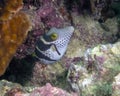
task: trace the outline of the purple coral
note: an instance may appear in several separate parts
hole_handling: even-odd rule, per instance
[[[38,15],[42,18],[44,18],[50,14],[50,13],[54,11],[53,5],[51,4],[45,4],[45,5],[41,7],[35,12],[37,12],[37,16]]]
[[[15,57],[20,59],[26,57],[28,55],[32,54],[33,53],[35,48],[35,44],[39,37],[39,36],[43,34],[45,32],[43,30],[37,29],[38,30],[34,30],[29,33],[27,38],[25,42],[18,48],[16,53],[15,56]]]

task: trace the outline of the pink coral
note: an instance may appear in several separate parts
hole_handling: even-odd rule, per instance
[[[73,93],[71,93],[71,94],[59,88],[55,87],[54,87],[49,83],[47,83],[46,86],[44,86],[40,88],[34,90],[30,95],[30,96],[34,96],[38,95],[43,96],[77,96],[77,94]]]
[[[45,5],[41,7],[36,11],[38,15],[42,18],[43,18],[49,15],[54,9],[52,6],[54,5],[50,4],[45,4]]]
[[[62,89],[55,87],[54,87],[49,83],[46,84],[46,85],[42,87],[38,87],[33,90],[33,91],[29,93],[27,92],[23,92],[24,87],[23,89],[18,88],[14,88],[12,89],[8,92],[7,92],[6,96],[78,96],[77,93],[73,93],[72,91],[72,93],[68,93],[68,92]]]

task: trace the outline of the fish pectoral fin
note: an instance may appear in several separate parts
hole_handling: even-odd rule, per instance
[[[61,55],[57,48],[55,44],[51,44],[53,45],[50,47],[52,50],[53,51],[55,51],[59,54],[57,55]]]

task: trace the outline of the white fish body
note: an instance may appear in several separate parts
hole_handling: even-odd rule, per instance
[[[43,63],[46,64],[51,64],[57,61],[62,58],[65,53],[67,49],[68,44],[72,35],[74,31],[74,27],[70,26],[67,27],[59,29],[55,28],[49,29],[51,30],[42,36],[40,38],[37,42],[36,45],[35,53],[37,58]],[[51,38],[53,34],[53,38],[51,40]],[[57,38],[54,37],[57,36]],[[54,39],[56,40],[53,40]]]

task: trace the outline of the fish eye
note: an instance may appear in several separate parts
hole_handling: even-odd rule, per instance
[[[52,33],[51,36],[50,36],[52,40],[56,40],[58,37],[59,36],[55,33]]]

